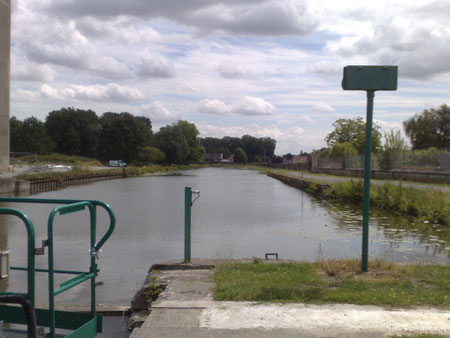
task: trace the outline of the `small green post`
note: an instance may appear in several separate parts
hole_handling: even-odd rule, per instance
[[[370,214],[369,216],[370,204],[370,189],[371,167],[371,154],[372,132],[373,109],[374,95],[374,90],[367,90],[367,102],[366,125],[365,137],[364,160],[364,184],[363,207],[363,225],[362,248],[362,272],[368,272],[368,254],[369,222]]]
[[[184,257],[184,261],[186,262],[190,262],[191,260],[191,214],[192,198],[192,194],[191,187],[185,187],[185,234]]]

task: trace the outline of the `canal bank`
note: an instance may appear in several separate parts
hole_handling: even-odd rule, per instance
[[[450,222],[450,212],[449,205],[450,187],[443,185],[429,185],[410,183],[405,183],[401,181],[393,181],[375,180],[371,181],[370,204],[373,209],[382,209],[391,213],[405,216],[415,220],[419,220],[431,226],[440,226],[444,227],[441,231],[448,232],[447,226]],[[340,201],[346,203],[362,204],[363,200],[363,180],[356,178],[353,179],[341,177],[319,176],[308,174],[304,176],[299,172],[278,172],[268,171],[267,175],[295,188],[300,189],[323,199],[330,199]]]
[[[183,258],[184,230],[184,198],[185,186],[200,190],[201,196],[192,208],[192,257],[231,259],[245,257],[263,257],[268,252],[278,253],[280,259],[292,259],[312,262],[322,259],[360,257],[361,239],[360,208],[313,197],[256,171],[230,168],[204,168],[204,169],[184,171],[175,176],[156,175],[117,179],[69,187],[35,194],[33,198],[92,200],[104,201],[110,205],[116,216],[116,231],[106,244],[98,262],[101,270],[99,280],[105,283],[97,289],[98,301],[105,305],[129,306],[130,301],[145,278],[149,266],[158,262]],[[449,263],[448,240],[440,237],[441,232],[420,232],[419,227],[406,219],[388,218],[381,215],[373,215],[371,226],[371,259],[377,258],[397,262]],[[73,218],[69,215],[61,217],[61,225],[56,229],[60,245],[61,265],[80,264],[90,257],[85,247],[73,245],[89,235],[87,223],[89,217]],[[10,251],[11,262],[16,265],[25,259],[23,226],[13,218],[5,217],[0,224],[0,249]],[[27,214],[35,226],[37,244],[46,239],[48,216],[54,206],[41,207],[30,204],[23,205],[11,203],[2,206],[21,210]],[[89,300],[89,291],[82,285],[76,293],[58,295],[58,302],[82,304]],[[9,277],[9,285],[21,290],[27,286],[22,273],[16,272]],[[37,303],[45,302],[45,281],[42,274],[37,274]],[[106,231],[107,221],[106,215],[99,211],[98,235]],[[4,290],[9,288],[5,283]]]
[[[140,328],[134,328],[131,338],[152,337],[299,337],[303,336],[324,337],[388,337],[399,334],[415,334],[426,333],[446,335],[450,333],[449,310],[426,308],[407,309],[345,304],[332,304],[318,305],[294,303],[289,304],[245,302],[214,301],[212,294],[213,286],[213,267],[225,260],[195,260],[188,264],[177,262],[162,264],[155,264],[151,269],[146,281],[147,286],[141,294],[154,290],[155,283],[161,285],[163,290],[149,308],[149,314]],[[136,297],[134,303],[135,308],[139,302]]]

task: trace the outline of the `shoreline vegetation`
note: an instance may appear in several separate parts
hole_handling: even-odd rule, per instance
[[[227,263],[216,266],[214,279],[215,285],[213,292],[215,301],[237,301],[278,302],[282,303],[297,302],[314,304],[339,303],[401,307],[431,306],[441,308],[448,308],[450,304],[450,267],[446,265],[431,265],[419,263],[412,264],[394,263],[377,260],[369,262],[369,272],[363,274],[360,269],[360,261],[356,259],[337,259],[321,260],[314,263],[302,262],[272,262],[265,263],[262,259],[254,257],[252,263]]]
[[[371,208],[382,210],[398,215],[409,217],[416,221],[421,221],[426,225],[442,227],[442,231],[449,235],[450,213],[450,202],[449,193],[432,189],[428,190],[418,189],[411,187],[404,187],[401,182],[397,185],[387,181],[380,185],[371,184],[370,199]],[[313,179],[292,177],[279,171],[276,172],[268,170],[264,170],[268,175],[281,181],[286,184],[305,191],[314,195],[329,199],[361,205],[363,201],[363,180],[358,178],[343,182],[319,182]]]

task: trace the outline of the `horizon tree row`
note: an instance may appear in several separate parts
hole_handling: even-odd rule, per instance
[[[269,160],[273,154],[276,146],[276,140],[269,138],[256,138],[247,134],[240,138],[225,137],[221,139],[207,138],[203,139],[199,138],[199,132],[194,123],[180,120],[176,123],[164,126],[158,132],[153,133],[151,120],[145,117],[133,115],[127,112],[117,113],[108,111],[99,117],[93,110],[76,109],[71,107],[64,107],[48,113],[44,123],[35,117],[30,117],[21,121],[12,115],[10,119],[10,148],[12,152],[30,152],[42,155],[55,152],[67,155],[81,156],[95,158],[105,163],[110,159],[120,159],[130,164],[143,165],[154,163],[183,164],[196,163],[204,163],[204,151],[213,152],[221,147],[227,157],[234,153],[239,148],[243,149],[249,161],[262,161],[265,154]]]
[[[246,162],[259,162],[270,161],[274,153],[276,146],[276,140],[269,137],[257,138],[249,135],[245,135],[241,137],[242,138],[226,136],[222,138],[206,137],[200,139],[202,145],[205,149],[206,153],[222,153],[225,159],[232,155],[236,155],[236,151],[240,148],[239,155],[239,159],[246,158]],[[243,155],[241,151],[245,152],[245,158]]]

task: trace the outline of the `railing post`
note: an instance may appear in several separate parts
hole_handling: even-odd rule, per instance
[[[185,187],[185,233],[184,256],[184,261],[186,262],[190,262],[191,260],[191,216],[192,196],[192,192],[191,187]]]

